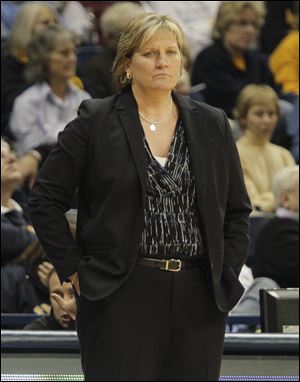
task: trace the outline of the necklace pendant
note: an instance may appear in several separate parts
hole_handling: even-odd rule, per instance
[[[156,125],[152,123],[151,123],[149,127],[151,131],[156,131]]]

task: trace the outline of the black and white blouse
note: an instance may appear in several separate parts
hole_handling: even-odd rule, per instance
[[[182,121],[179,120],[177,124],[176,129],[165,166],[161,165],[152,154],[145,137],[144,138],[144,144],[147,155],[147,192],[144,215],[144,226],[140,248],[140,256],[145,257],[168,258],[189,258],[202,255],[206,252],[204,246],[200,230],[198,211],[196,207],[195,188],[195,183],[191,168],[189,155]]]

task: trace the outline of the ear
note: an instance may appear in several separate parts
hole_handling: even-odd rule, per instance
[[[246,117],[245,119],[244,117],[240,119],[240,126],[244,131],[246,128]]]
[[[126,71],[131,70],[131,59],[127,58],[126,59],[124,67],[125,72],[128,72]]]
[[[290,200],[289,193],[284,191],[281,191],[280,194],[279,199],[280,197],[280,206],[285,208],[288,209],[289,209],[290,205]]]

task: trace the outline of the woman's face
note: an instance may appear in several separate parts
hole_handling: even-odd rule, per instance
[[[276,106],[273,102],[271,102],[264,104],[260,104],[251,106],[248,111],[245,118],[243,120],[244,126],[245,124],[246,129],[250,130],[257,138],[264,139],[270,139],[277,123],[278,119],[278,114]]]
[[[56,78],[63,80],[67,80],[74,76],[76,72],[76,65],[77,59],[75,51],[75,43],[71,40],[60,40],[55,45],[55,49],[50,53],[48,62],[49,80]]]
[[[133,87],[146,90],[158,90],[169,91],[173,89],[179,80],[182,62],[182,58],[177,41],[173,33],[169,31],[161,31],[153,35],[144,45],[136,50],[126,66],[126,72],[131,74],[133,79]]]
[[[33,33],[36,33],[40,31],[46,27],[51,25],[55,25],[57,22],[56,18],[53,12],[45,7],[40,7],[42,8],[38,11],[34,24],[33,29]]]
[[[252,8],[246,7],[241,11],[239,20],[235,22],[232,22],[224,33],[224,42],[225,46],[232,50],[243,52],[247,51],[251,46],[255,40],[257,33],[259,29],[258,20],[258,15]]]

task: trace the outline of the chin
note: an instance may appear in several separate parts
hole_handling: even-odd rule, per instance
[[[168,84],[158,84],[151,87],[156,90],[170,91],[175,88],[176,85],[172,86],[174,85]]]
[[[61,327],[65,328],[63,329],[68,329],[70,325],[70,321],[68,324],[60,322]]]

